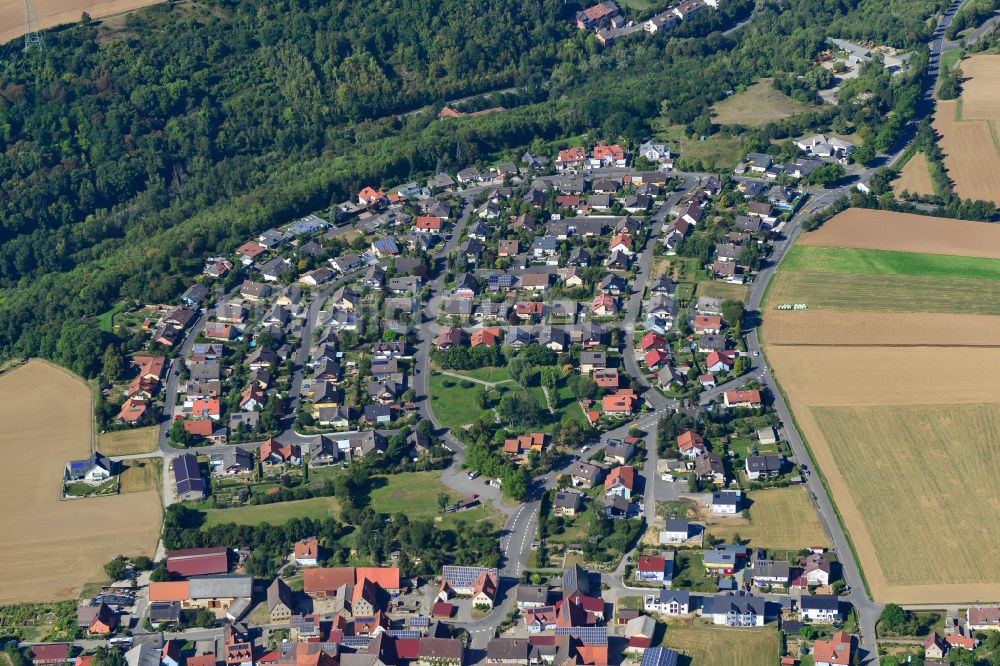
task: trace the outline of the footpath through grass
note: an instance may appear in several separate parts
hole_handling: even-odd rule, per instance
[[[794,245],[782,261],[782,270],[792,272],[854,273],[876,275],[899,275],[1000,281],[1000,260],[984,258],[880,250]]]

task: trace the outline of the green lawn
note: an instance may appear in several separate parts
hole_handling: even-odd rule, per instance
[[[109,310],[103,313],[98,316],[98,326],[101,331],[109,333],[112,332],[114,324],[114,317],[125,308],[125,303],[119,303]]]
[[[458,371],[450,371],[450,372],[492,383],[497,383],[511,380],[507,367],[486,367],[477,369]]]
[[[877,275],[900,275],[951,278],[974,278],[980,280],[1000,280],[1000,260],[983,258],[865,249],[794,245],[781,264],[784,271],[854,273]]]
[[[705,573],[702,551],[682,551],[677,553],[675,560],[675,575],[673,585],[674,589],[683,589],[704,592],[715,592],[717,589],[716,580]]]
[[[476,421],[482,412],[476,402],[479,386],[471,388],[463,388],[460,384],[461,380],[435,373],[430,376],[428,383],[428,389],[431,402],[431,408],[440,424],[450,429],[459,429]]]
[[[452,503],[462,498],[458,494],[444,486],[440,479],[440,471],[402,473],[380,478],[375,484],[386,482],[371,492],[371,503],[376,512],[389,514],[404,513],[411,519],[443,517],[439,525],[446,527],[454,527],[459,521],[476,522],[486,519],[496,519],[497,512],[492,505],[482,504],[474,508],[460,512],[441,514],[438,508],[438,496],[442,493],[447,493]]]
[[[742,301],[745,299],[748,287],[745,285],[734,284],[716,280],[698,282],[697,289],[698,296],[707,296]]]
[[[228,523],[243,525],[255,525],[266,523],[275,525],[282,524],[294,518],[323,519],[339,513],[338,502],[330,496],[310,499],[223,509],[209,509],[202,511],[205,515],[204,527]]]

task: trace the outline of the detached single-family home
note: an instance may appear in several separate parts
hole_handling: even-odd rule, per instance
[[[840,604],[839,597],[832,595],[803,595],[800,599],[800,620],[804,622],[817,622],[827,624],[842,621],[843,617]]]
[[[742,492],[738,490],[734,491],[717,491],[712,493],[712,500],[711,509],[713,513],[720,514],[733,515],[739,513],[742,502]]]
[[[734,391],[726,391],[724,394],[724,403],[727,408],[736,408],[741,407],[755,409],[762,407],[761,393],[757,390],[736,390]]]
[[[703,616],[712,618],[714,624],[735,627],[743,627],[764,626],[766,619],[766,602],[762,597],[740,594],[720,594],[713,597],[708,597],[704,599],[702,611]]]
[[[813,659],[815,666],[846,666],[851,663],[853,648],[851,635],[843,631],[838,631],[828,640],[815,640],[813,648]]]
[[[667,557],[644,556],[640,556],[638,561],[635,575],[637,580],[646,581],[658,582],[668,587],[672,584],[674,563],[673,551],[670,551]]]
[[[630,498],[635,487],[635,469],[631,466],[624,465],[612,469],[605,480],[605,495],[616,495],[626,499]]]
[[[690,604],[690,593],[685,590],[669,590],[665,589],[656,594],[649,594],[644,597],[644,609],[649,612],[653,612],[666,615],[684,615],[689,613],[691,609]]]

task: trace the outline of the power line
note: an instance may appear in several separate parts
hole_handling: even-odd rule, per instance
[[[34,4],[34,0],[25,0],[25,27],[24,45],[25,51],[35,46],[40,49],[44,49],[44,41],[42,35],[39,31],[37,14]]]

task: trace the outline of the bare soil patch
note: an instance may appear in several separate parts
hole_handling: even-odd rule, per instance
[[[855,208],[850,208],[837,215],[816,230],[802,235],[796,243],[803,245],[860,248],[991,258],[1000,258],[1000,225],[902,213]]]
[[[99,18],[159,3],[158,0],[36,0],[35,5],[38,17],[39,28],[44,29],[63,24],[79,22],[83,12],[87,12],[92,18]],[[0,44],[23,36],[25,24],[25,6],[22,0],[0,0]]]
[[[5,583],[0,592],[0,603],[39,601],[76,597],[86,582],[104,579],[103,564],[119,553],[127,555],[152,555],[160,529],[162,509],[158,492],[150,491],[110,497],[64,501],[59,499],[64,464],[69,459],[88,456],[91,450],[92,408],[90,391],[82,381],[65,371],[36,359],[0,377],[0,448],[11,472],[0,487],[0,499],[4,507],[4,537],[0,546],[0,579]]]
[[[935,194],[928,161],[925,152],[917,152],[911,157],[900,171],[899,176],[892,184],[893,191],[897,193],[907,192],[919,196],[931,196]]]
[[[896,313],[809,309],[804,311],[769,311],[764,319],[764,338],[769,345],[877,346],[897,347],[916,346],[965,346],[1000,347],[1000,320],[995,316],[914,312]]]

